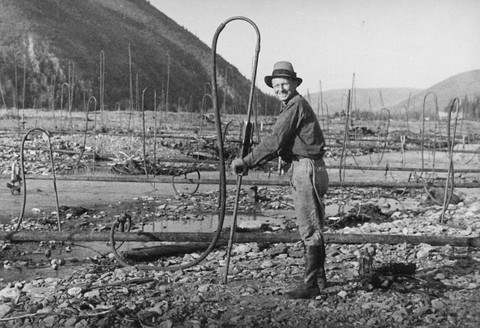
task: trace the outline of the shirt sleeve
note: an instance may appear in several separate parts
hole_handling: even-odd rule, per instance
[[[243,158],[248,167],[254,167],[267,162],[279,156],[280,152],[285,145],[294,138],[295,132],[299,125],[300,119],[300,108],[297,103],[292,106],[289,106],[283,110],[278,117],[271,134],[262,139],[261,143],[254,148],[248,155]]]

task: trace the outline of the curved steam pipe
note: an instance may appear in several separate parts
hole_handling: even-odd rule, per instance
[[[188,263],[172,266],[167,266],[135,265],[136,269],[151,270],[175,271],[184,269],[198,264],[205,259],[214,248],[221,234],[225,217],[226,205],[226,171],[224,153],[224,141],[222,131],[219,102],[218,102],[216,70],[216,54],[217,42],[219,35],[228,23],[234,20],[242,20],[251,24],[255,29],[257,33],[257,44],[255,52],[255,56],[254,67],[252,75],[249,101],[247,114],[248,118],[247,122],[250,121],[252,102],[253,104],[253,94],[255,86],[256,72],[260,47],[260,35],[257,27],[252,20],[242,16],[234,16],[223,22],[217,29],[214,35],[212,45],[212,92],[213,104],[215,115],[215,124],[217,136],[217,141],[219,156],[219,167],[220,177],[218,213],[218,223],[216,231],[210,244],[206,250],[196,259]],[[118,220],[111,226],[110,240],[110,244],[112,252],[119,263],[124,266],[133,266],[129,263],[119,255],[115,247],[115,241],[114,236],[115,230],[121,226],[122,222]]]
[[[428,95],[432,95],[435,103],[436,117],[437,119],[438,115],[438,105],[437,96],[434,92],[430,91],[425,94],[423,102],[422,113],[422,132],[421,153],[421,158],[422,164],[421,168],[422,172],[421,171],[421,176],[423,176],[425,163],[424,156],[425,131],[425,110],[426,100],[428,96]],[[433,157],[432,176],[434,176],[435,172],[435,161],[436,139],[436,130],[434,134],[434,139],[433,143],[434,147],[433,153]]]
[[[21,211],[17,224],[14,231],[18,231],[21,225],[25,213],[25,209],[27,198],[27,184],[25,174],[25,165],[24,146],[30,134],[37,131],[43,133],[47,140],[50,157],[53,180],[54,193],[55,195],[57,214],[56,212],[57,220],[58,230],[61,231],[61,225],[58,195],[56,180],[55,167],[50,134],[48,131],[41,128],[33,128],[26,133],[23,138],[21,143],[20,156],[20,171],[24,189],[23,195],[23,199]]]
[[[455,139],[458,121],[459,111],[459,98],[454,98],[451,105],[449,109],[447,121],[447,146],[448,150],[449,164],[444,193],[443,208],[440,219],[440,223],[444,224],[445,218],[445,213],[447,209],[453,195],[454,185],[454,168],[453,159],[455,143]],[[453,137],[451,134],[451,117],[455,106],[456,114],[453,129]]]

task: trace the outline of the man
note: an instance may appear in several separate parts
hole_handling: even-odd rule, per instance
[[[279,156],[286,162],[291,164],[289,171],[292,193],[299,232],[305,248],[305,268],[304,283],[285,294],[289,298],[311,298],[320,294],[320,289],[326,287],[326,279],[324,267],[325,255],[325,249],[322,230],[324,222],[324,206],[321,198],[326,194],[328,186],[328,176],[323,159],[325,142],[322,130],[312,108],[308,103],[297,91],[297,87],[302,83],[302,79],[298,77],[290,62],[283,61],[275,63],[272,75],[264,77],[266,84],[273,89],[276,96],[281,102],[281,111],[274,126],[272,133],[267,137],[245,157],[234,159],[230,167],[239,174],[248,168],[253,168]]]

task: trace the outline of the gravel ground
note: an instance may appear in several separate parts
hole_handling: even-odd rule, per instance
[[[480,323],[480,253],[478,248],[464,247],[399,244],[393,245],[368,243],[356,245],[328,244],[326,266],[329,285],[315,300],[286,300],[282,293],[301,281],[303,270],[302,245],[298,243],[281,244],[253,243],[235,245],[227,283],[223,283],[226,253],[225,247],[215,248],[200,265],[181,271],[145,271],[119,265],[106,245],[76,245],[52,241],[24,244],[13,244],[0,240],[0,327],[302,327],[478,327]],[[398,234],[478,238],[480,234],[480,189],[456,190],[460,201],[447,209],[445,223],[438,223],[443,208],[428,201],[421,190],[332,188],[326,200],[327,222],[325,232],[343,234]],[[65,231],[106,231],[118,215],[128,212],[133,216],[135,225],[161,220],[203,220],[200,213],[212,212],[218,203],[215,192],[202,192],[195,195],[139,195],[135,200],[104,208],[87,209],[85,213],[67,211],[62,218]],[[271,218],[269,231],[296,230],[288,188],[260,187],[260,198],[256,204],[246,187],[242,192],[241,211],[247,215],[254,209],[257,214]],[[88,145],[101,145],[106,152],[116,154],[111,164],[140,159],[141,138],[124,137],[89,140]],[[24,230],[55,230],[57,217],[51,211],[41,211],[38,215],[24,219],[22,226]],[[27,155],[29,174],[50,174],[48,152],[31,149]],[[12,157],[18,159],[18,148],[2,147],[0,166],[1,174],[9,174]],[[169,265],[188,262],[200,255],[200,251],[188,254],[161,258],[156,264]],[[78,157],[59,154],[56,164],[59,171],[68,172],[74,168]],[[380,268],[402,265],[416,265],[414,274],[379,273]],[[164,144],[165,156],[177,156],[188,143]],[[54,139],[66,149],[80,149],[81,143],[67,137]],[[11,231],[18,218],[0,225],[0,231]],[[229,189],[228,208],[232,208],[234,191]],[[365,257],[372,266],[364,270]],[[45,142],[37,138],[35,146]]]
[[[0,326],[11,327],[476,327],[480,322],[479,308],[480,294],[480,253],[478,249],[463,247],[400,244],[396,245],[371,244],[351,245],[328,244],[326,266],[329,285],[315,300],[287,300],[282,296],[283,292],[300,281],[303,271],[302,247],[299,243],[287,244],[252,243],[235,245],[227,284],[223,284],[225,268],[225,247],[215,249],[201,264],[185,270],[173,272],[146,271],[121,267],[109,253],[82,259],[72,272],[64,261],[68,252],[68,244],[44,243],[37,246],[37,252],[52,251],[49,258],[39,262],[51,266],[56,275],[34,279],[0,282]],[[408,207],[413,195],[395,200],[406,206],[404,210],[387,211],[390,219],[377,222],[354,223],[339,229],[327,226],[326,232],[349,233],[419,234],[445,236],[478,237],[480,231],[479,202],[471,196],[449,209],[449,224],[438,225],[439,207],[422,203],[422,195],[418,193],[416,207]],[[372,283],[371,276],[359,273],[361,255],[372,254],[373,267],[377,268],[394,263],[416,264],[416,271],[414,275],[385,277],[386,286],[378,286]],[[167,216],[178,209],[178,204],[185,206],[205,206],[216,202],[210,193],[176,197],[176,206],[163,206],[162,215]],[[2,271],[27,270],[33,263],[18,263],[11,254],[23,248],[3,242],[1,255],[4,260]],[[199,256],[199,252],[160,259],[158,264],[168,265],[188,262]],[[144,197],[132,210],[146,214],[153,206],[158,208],[158,198]],[[289,202],[287,189],[261,189],[262,196],[284,195],[286,209]],[[345,195],[343,190],[332,190],[330,200],[339,202]],[[245,190],[241,206],[246,207],[252,204]],[[374,203],[386,209],[385,199],[377,198]],[[272,203],[261,204],[263,212],[271,211]],[[358,193],[353,198],[361,199],[367,195]],[[26,224],[31,228],[33,223],[27,220]]]

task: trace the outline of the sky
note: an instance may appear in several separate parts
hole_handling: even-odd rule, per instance
[[[235,16],[244,16],[253,21],[260,31],[260,52],[257,70],[256,85],[264,92],[273,94],[263,81],[263,76],[271,74],[275,62],[285,60],[292,62],[295,70],[304,83],[298,88],[301,93],[323,91],[336,89],[351,88],[354,75],[356,88],[386,88],[403,87],[424,89],[456,74],[480,68],[480,0],[253,0],[150,0],[151,4],[196,36],[210,47],[217,28],[228,19]],[[250,80],[253,73],[252,65],[257,37],[255,30],[248,22],[235,20],[228,23],[219,35],[216,51]],[[226,68],[216,67],[220,71]]]

